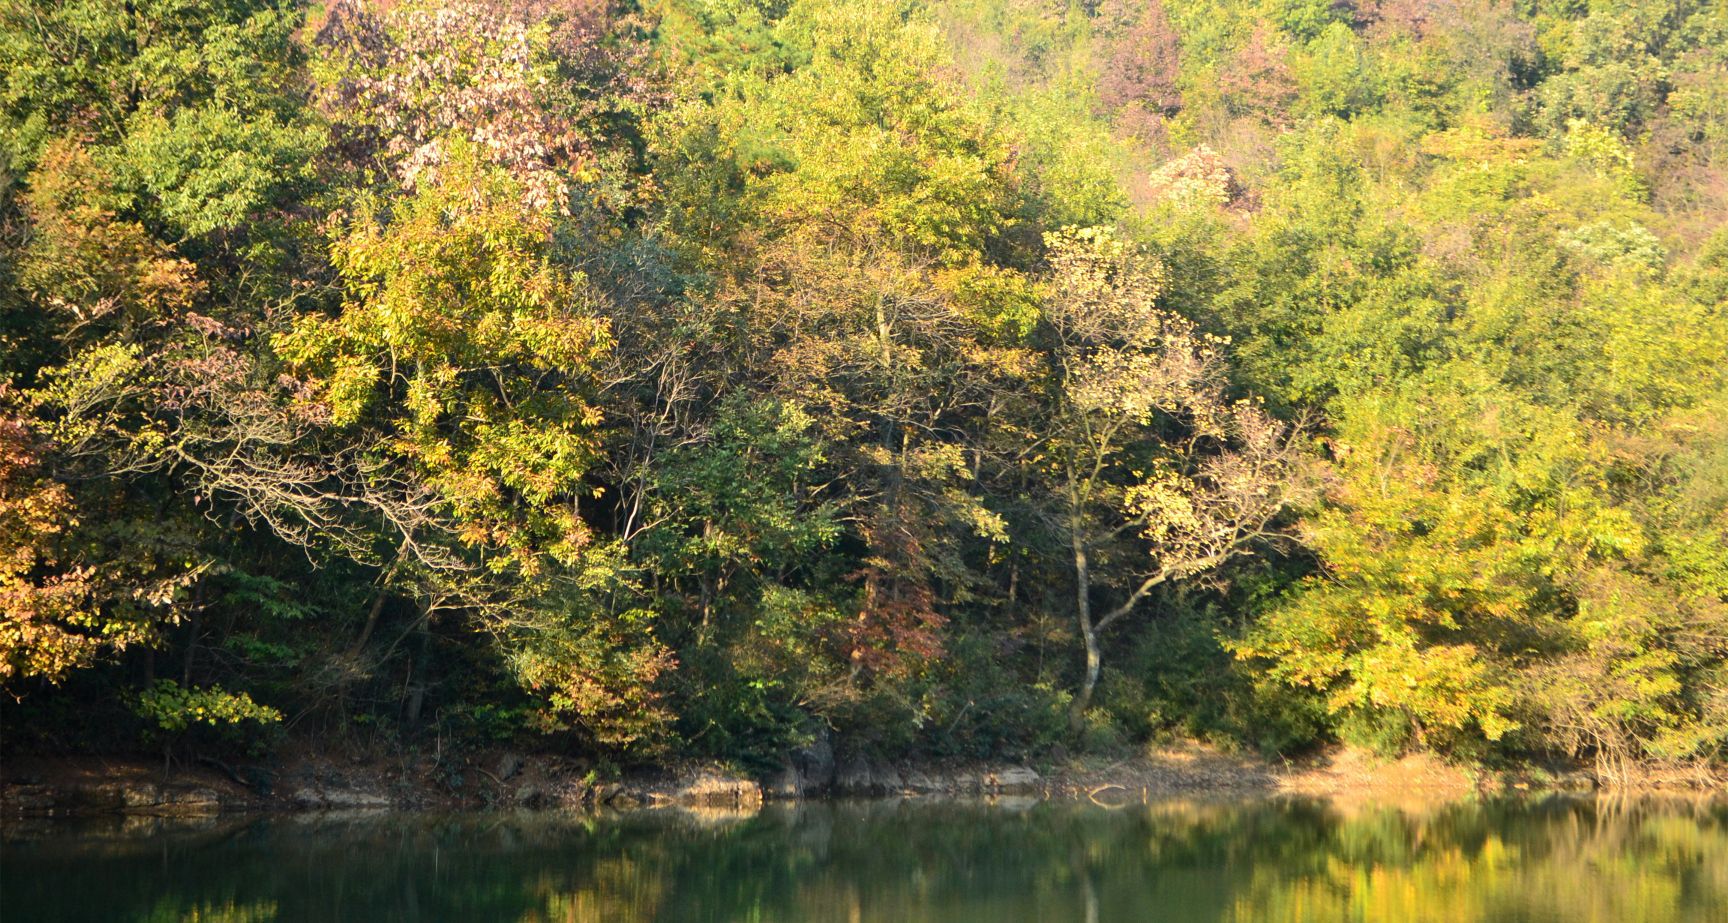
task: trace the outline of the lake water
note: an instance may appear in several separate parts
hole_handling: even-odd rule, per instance
[[[1406,809],[1306,801],[1135,804],[1111,809],[1088,804],[872,803],[771,807],[753,814],[646,811],[607,816],[549,814],[285,816],[172,823],[115,819],[98,823],[7,819],[0,845],[0,922],[265,923],[269,921],[612,923],[655,921],[926,921],[930,923],[1048,923],[1052,921],[1354,921],[1395,923],[1728,921],[1728,809],[1720,804],[1623,802],[1555,798]]]

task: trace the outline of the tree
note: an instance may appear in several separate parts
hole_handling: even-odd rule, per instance
[[[561,23],[550,16],[536,22],[502,4],[471,0],[406,3],[377,14],[362,3],[340,0],[326,10],[315,40],[320,50],[318,102],[340,128],[347,155],[359,164],[371,165],[409,189],[435,180],[454,143],[467,144],[470,155],[505,169],[520,186],[524,202],[533,210],[566,211],[574,179],[594,181],[599,167],[595,121],[617,103],[604,55],[595,53],[602,28],[598,23]]]
[[[1152,0],[1142,4],[1127,4],[1128,10],[1110,11],[1129,21],[1112,43],[1103,67],[1099,88],[1099,99],[1127,127],[1138,132],[1157,127],[1160,119],[1173,115],[1180,110],[1182,99],[1179,86],[1180,58],[1177,36],[1161,1]],[[1129,11],[1140,7],[1137,19]]]
[[[1225,109],[1233,115],[1252,116],[1276,125],[1289,119],[1288,111],[1298,96],[1298,88],[1287,59],[1288,53],[1271,30],[1262,26],[1255,28],[1245,43],[1219,66],[1217,92]]]
[[[47,480],[32,449],[29,431],[20,419],[0,418],[0,684],[25,676],[59,680],[74,668],[88,665],[100,650],[148,638],[148,627],[118,623],[104,631],[91,566],[61,561],[60,535],[76,525],[67,488]]]
[[[1162,270],[1104,229],[1052,233],[1043,298],[1050,401],[1037,456],[1057,502],[1050,515],[1054,529],[1065,538],[1072,565],[1075,616],[1084,650],[1084,666],[1070,712],[1071,727],[1081,728],[1099,679],[1103,634],[1160,587],[1215,574],[1224,564],[1282,536],[1276,517],[1301,493],[1299,449],[1290,429],[1253,404],[1226,399],[1223,342],[1199,333],[1192,323],[1157,306]],[[1099,589],[1117,591],[1100,613],[1093,612]]]
[[[514,662],[531,688],[549,690],[558,709],[575,711],[602,737],[621,741],[642,736],[644,726],[611,738],[612,721],[636,719],[612,700],[611,679],[635,688],[633,706],[647,702],[646,683],[668,666],[641,613],[614,613],[592,603],[577,606],[585,587],[604,596],[613,591],[598,558],[587,558],[595,539],[582,507],[594,490],[584,482],[601,451],[596,366],[610,346],[608,330],[581,275],[552,259],[552,216],[519,181],[458,138],[446,141],[439,169],[402,198],[363,197],[333,243],[332,257],[349,295],[338,314],[308,314],[275,340],[276,350],[310,386],[306,399],[328,428],[367,453],[355,461],[352,495],[331,498],[347,505],[376,493],[374,535],[391,553],[389,577],[419,600],[422,620],[443,609],[463,613],[505,642]],[[630,644],[641,650],[596,675],[583,668],[582,658]],[[622,618],[609,629],[597,623]]]
[[[292,267],[305,269],[294,233],[298,200],[312,190],[325,135],[298,95],[303,56],[293,38],[300,14],[276,3],[126,3],[90,0],[71,4],[13,3],[0,7],[0,204],[8,338],[2,399],[8,432],[8,481],[22,504],[5,539],[9,673],[54,679],[130,648],[165,646],[183,635],[196,650],[206,583],[220,568],[211,544],[221,531],[157,461],[139,469],[134,453],[160,433],[155,424],[174,413],[195,377],[186,350],[214,330],[248,329],[282,299]],[[188,373],[171,382],[164,369]]]
[[[907,675],[939,653],[945,617],[938,583],[961,593],[970,579],[957,559],[955,535],[999,536],[1001,523],[966,488],[969,449],[991,404],[1018,373],[1019,354],[1006,345],[1027,308],[1023,279],[991,264],[986,252],[1012,223],[1009,152],[982,113],[942,80],[947,53],[932,22],[879,4],[802,4],[793,5],[777,28],[784,43],[808,56],[798,69],[767,81],[742,76],[734,94],[701,101],[676,114],[660,143],[661,173],[669,177],[669,217],[684,247],[717,277],[717,306],[743,336],[731,355],[732,387],[764,389],[813,419],[812,433],[824,441],[836,517],[866,551],[843,570],[857,586],[847,659],[854,678]]]

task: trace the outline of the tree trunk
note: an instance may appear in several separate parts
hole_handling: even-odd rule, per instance
[[[429,608],[424,608],[413,629],[415,650],[409,657],[409,671],[404,708],[405,723],[412,728],[420,723],[422,713],[432,680],[432,658]],[[417,676],[414,670],[419,667]]]
[[[194,664],[202,629],[201,624],[203,606],[204,584],[201,580],[194,588],[190,607],[188,640],[183,662],[181,685],[185,688],[191,688]]]
[[[1077,734],[1084,728],[1085,718],[1099,676],[1101,659],[1096,629],[1092,619],[1090,603],[1089,564],[1084,542],[1081,537],[1079,524],[1075,523],[1071,529],[1071,544],[1075,573],[1076,615],[1085,650],[1085,666],[1081,684],[1071,703],[1069,719],[1070,730]]]
[[[377,588],[368,610],[367,617],[362,630],[350,649],[350,656],[358,657],[364,650],[379,622],[382,610],[386,601],[392,578],[400,564],[407,547],[405,543],[385,570],[381,572],[375,583]]]
[[[380,585],[371,600],[362,630],[353,643],[349,652],[350,656],[357,657],[363,652],[378,623],[386,598],[386,590],[384,586]]]

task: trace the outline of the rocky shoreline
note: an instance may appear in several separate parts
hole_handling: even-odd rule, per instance
[[[751,808],[767,802],[827,798],[1048,796],[1054,793],[1043,777],[1030,767],[1005,765],[955,770],[904,769],[867,761],[835,766],[826,774],[789,773],[759,780],[715,766],[691,766],[606,780],[584,771],[583,765],[560,759],[505,753],[469,766],[474,777],[454,784],[432,778],[436,773],[403,774],[318,760],[285,767],[270,783],[253,783],[197,768],[168,771],[137,762],[35,761],[22,768],[9,767],[0,789],[0,816],[82,816],[106,814],[176,816],[255,811],[482,809],[487,808],[586,809],[664,806]]]
[[[1273,764],[1189,744],[1113,761],[1077,761],[1041,769],[1017,764],[896,765],[855,754],[838,757],[824,745],[793,753],[780,770],[760,779],[712,765],[690,765],[606,778],[583,760],[501,751],[457,762],[399,757],[393,760],[309,756],[283,762],[272,769],[202,764],[170,770],[137,760],[65,759],[13,759],[0,774],[0,815],[18,817],[111,815],[178,816],[267,811],[518,809],[617,809],[665,806],[752,810],[766,802],[832,798],[1069,798],[1111,804],[1178,798],[1232,798],[1285,795],[1388,801],[1452,799],[1483,793],[1534,791],[1592,791],[1606,783],[1582,768],[1486,774],[1418,755],[1390,761],[1343,749],[1297,764]],[[1721,791],[1723,778],[1703,771],[1651,772],[1639,789],[1691,793]]]

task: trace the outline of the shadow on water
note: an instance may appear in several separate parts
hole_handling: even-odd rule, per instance
[[[112,820],[102,823],[8,821],[0,848],[0,920],[13,921],[138,921],[254,923],[273,921],[609,921],[930,921],[936,923],[1020,923],[1024,921],[1447,921],[1621,921],[1627,923],[1728,920],[1728,809],[1720,804],[1555,798],[1457,803],[1418,809],[1294,799],[1136,804],[1112,810],[1086,804],[868,803],[773,806],[751,815],[648,811],[608,816],[552,814],[287,816],[174,823]]]

